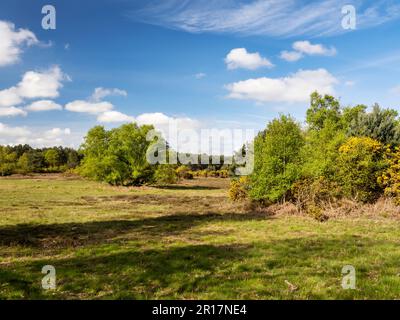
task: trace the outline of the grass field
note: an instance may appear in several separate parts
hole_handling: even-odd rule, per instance
[[[400,221],[395,218],[340,218],[321,223],[302,216],[270,216],[230,202],[227,198],[228,179],[210,179],[196,180],[167,188],[118,188],[99,183],[53,175],[27,178],[13,177],[0,179],[0,299],[55,299],[239,299],[400,299]],[[43,265],[54,265],[57,273],[57,287],[54,291],[41,289],[42,269]],[[341,285],[343,265],[353,265],[357,272],[357,290],[343,290]],[[291,287],[285,281],[292,283],[296,288]]]

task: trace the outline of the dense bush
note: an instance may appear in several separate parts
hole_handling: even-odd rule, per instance
[[[147,141],[147,135],[149,131],[155,129],[151,126],[140,126],[133,123],[122,125],[121,127],[112,129],[108,131],[101,126],[96,126],[89,131],[81,148],[81,151],[84,156],[79,171],[82,175],[95,180],[107,182],[114,185],[137,185],[150,182],[154,179],[155,166],[150,165],[146,158],[147,151],[151,144],[156,143],[155,139],[151,141]]]
[[[400,126],[397,112],[390,109],[382,109],[376,104],[369,113],[364,105],[349,106],[342,108],[338,100],[328,95],[322,96],[315,92],[311,96],[311,104],[306,114],[306,126],[302,128],[289,116],[283,116],[268,123],[266,129],[260,132],[254,140],[255,163],[254,170],[246,185],[246,193],[241,193],[236,190],[243,190],[238,182],[233,182],[230,196],[234,199],[240,194],[246,194],[251,200],[266,204],[275,203],[288,200],[296,204],[299,211],[306,212],[320,221],[325,220],[324,208],[331,208],[336,204],[345,202],[349,200],[359,202],[375,202],[380,196],[394,197],[400,206],[400,150],[398,146],[400,142]]]
[[[383,158],[384,152],[382,144],[374,139],[367,137],[351,137],[339,149],[339,154],[337,166],[337,179],[342,188],[343,193],[346,197],[353,198],[358,201],[367,202],[372,202],[377,199],[382,192],[382,190],[378,182],[378,177],[381,175],[386,163]]]
[[[193,174],[188,166],[181,165],[183,166],[179,166],[176,170],[176,173],[180,179],[193,179]]]
[[[384,190],[385,195],[389,197],[393,197],[397,205],[400,205],[400,149],[397,147],[392,150],[389,148],[386,149],[385,156],[387,163],[387,168],[378,179],[378,181]]]
[[[255,138],[254,147],[255,156],[254,163],[254,171],[250,178],[251,182],[251,187],[249,193],[251,199],[266,202],[276,202],[282,200],[284,201],[294,182],[300,177],[301,169],[301,165],[300,150],[305,142],[299,125],[291,118],[286,116],[282,116],[278,119],[276,119],[269,123],[265,131]]]
[[[243,176],[237,179],[233,179],[231,182],[229,192],[229,198],[234,201],[239,201],[244,200],[249,197],[248,196],[249,186],[249,179],[245,176]]]
[[[178,179],[178,175],[174,169],[171,165],[163,164],[165,165],[159,165],[155,171],[154,178],[156,184],[161,185],[166,185],[173,184],[177,183]]]

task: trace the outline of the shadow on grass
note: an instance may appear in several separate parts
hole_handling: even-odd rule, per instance
[[[98,221],[79,223],[47,224],[22,224],[0,227],[0,245],[7,246],[13,246],[18,245],[30,247],[44,248],[73,247],[95,243],[100,243],[130,233],[134,233],[150,239],[157,237],[176,235],[185,230],[191,228],[200,224],[218,220],[225,221],[263,220],[271,218],[264,215],[251,213],[247,214],[218,214],[210,213],[208,214],[188,214],[172,215],[136,220],[120,220]]]
[[[57,270],[57,279],[60,289],[53,297],[119,298],[140,299],[195,297],[203,297],[207,294],[216,297],[232,299],[245,298],[295,298],[328,298],[317,291],[313,292],[314,286],[305,287],[308,279],[319,279],[320,288],[324,287],[329,288],[329,298],[353,297],[354,294],[361,298],[368,293],[361,291],[347,293],[340,289],[341,267],[350,262],[357,256],[371,257],[374,250],[396,245],[389,241],[379,241],[369,238],[346,236],[336,236],[308,238],[304,237],[243,244],[211,245],[211,244],[162,247],[148,249],[124,248],[117,252],[100,251],[95,255],[90,252],[63,259],[57,258],[53,261],[37,261],[16,266],[12,272],[4,271],[0,272],[3,285],[11,289],[22,291],[25,298],[35,298],[38,293],[35,288],[40,285],[40,269],[45,264],[54,264]],[[285,283],[286,278],[300,286],[299,290],[291,293]],[[368,267],[356,266],[360,279],[368,276]],[[392,256],[385,261],[385,266],[397,265],[397,260]],[[257,287],[252,287],[251,283],[258,283]],[[380,295],[372,292],[368,294]]]
[[[224,189],[221,187],[210,186],[192,185],[169,185],[165,186],[156,186],[155,188],[159,189],[174,190],[213,190]]]
[[[71,258],[52,261],[37,261],[18,267],[12,272],[0,270],[1,285],[10,292],[19,292],[24,298],[33,299],[46,297],[46,292],[40,289],[40,282],[43,275],[40,272],[42,266],[49,263],[54,265],[57,271],[57,282],[64,292],[67,291],[70,296],[82,297],[86,294],[93,297],[98,292],[108,291],[105,296],[121,299],[128,298],[133,299],[150,298],[160,289],[170,289],[176,293],[189,292],[195,290],[207,290],[207,286],[217,270],[243,258],[249,248],[248,246],[234,244],[232,245],[191,245],[161,249],[151,249],[140,251],[132,250],[115,253],[108,253],[98,256],[82,255]],[[58,295],[62,296],[63,292],[56,292],[49,298],[57,298]]]

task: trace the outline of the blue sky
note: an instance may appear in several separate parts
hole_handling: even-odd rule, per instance
[[[230,0],[208,1],[152,1],[116,0],[80,1],[41,1],[5,0],[0,3],[0,86],[0,144],[29,143],[36,146],[64,144],[77,147],[88,129],[97,124],[113,127],[134,120],[140,123],[153,122],[163,127],[167,120],[176,120],[182,128],[250,128],[256,130],[264,128],[267,121],[282,113],[289,113],[302,122],[308,105],[307,97],[312,88],[336,95],[344,105],[360,103],[370,105],[376,103],[399,110],[400,86],[400,6],[397,1],[384,0],[372,1],[275,1],[236,1]],[[344,30],[341,25],[342,8],[346,3],[356,7],[357,30]],[[43,30],[41,8],[49,3],[56,8],[56,30]],[[100,88],[97,96],[92,94],[96,88]]]

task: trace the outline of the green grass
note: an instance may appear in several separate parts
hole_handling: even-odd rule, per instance
[[[0,298],[7,299],[281,299],[400,299],[400,221],[393,218],[353,218],[331,219],[323,224],[302,216],[268,216],[246,210],[242,206],[230,203],[226,197],[228,180],[209,179],[197,180],[169,188],[116,188],[103,184],[59,176],[29,178],[0,178]],[[51,264],[57,270],[57,290],[49,291],[41,289],[41,267]],[[341,286],[341,270],[344,265],[353,265],[357,272],[357,290],[344,290]],[[285,280],[295,285],[299,290],[290,290]]]

